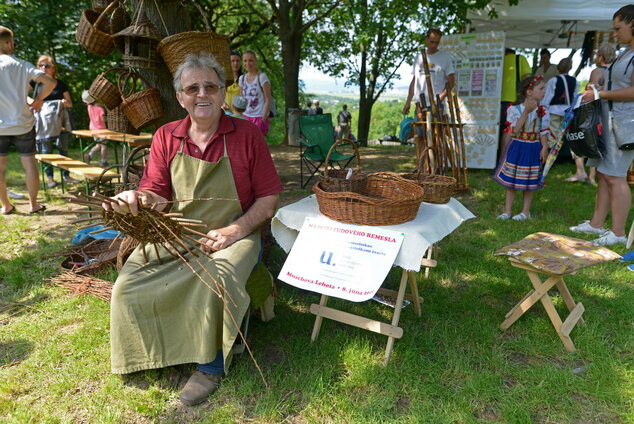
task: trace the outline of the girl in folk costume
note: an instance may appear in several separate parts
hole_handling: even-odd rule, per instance
[[[543,164],[548,156],[547,137],[549,130],[549,116],[547,110],[539,104],[545,94],[545,83],[542,75],[527,77],[522,83],[520,94],[516,103],[508,108],[507,115],[506,132],[510,133],[512,139],[507,148],[494,174],[494,179],[506,188],[504,211],[498,218],[505,220],[511,218],[512,206],[515,199],[516,191],[523,190],[523,207],[521,212],[511,219],[520,221],[530,218],[530,209],[534,191],[543,187],[539,183]]]

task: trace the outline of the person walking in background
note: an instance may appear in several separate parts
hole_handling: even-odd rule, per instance
[[[628,169],[634,158],[634,150],[623,151],[618,148],[612,128],[613,121],[634,115],[634,5],[630,4],[619,9],[613,16],[613,29],[619,44],[624,45],[628,48],[611,64],[607,73],[606,88],[599,90],[598,95],[602,100],[602,120],[604,128],[603,134],[606,151],[602,159],[588,159],[588,165],[597,167],[598,185],[594,211],[591,219],[570,228],[571,231],[588,234],[600,235],[592,242],[596,245],[608,246],[626,243],[625,227],[631,203],[631,192],[626,178]],[[594,101],[594,93],[591,87],[582,94],[582,102]],[[603,229],[608,213],[611,213],[611,229]],[[634,133],[629,133],[630,140],[634,139]]]
[[[56,147],[60,155],[68,156],[68,145],[70,141],[70,133],[71,129],[69,109],[73,106],[68,86],[64,81],[57,78],[57,67],[51,56],[41,55],[37,62],[37,67],[58,83],[53,90],[45,99],[41,111],[35,113],[36,123],[36,146],[39,153],[51,154]],[[56,186],[53,175],[53,166],[45,163],[44,170],[48,180],[47,185],[51,189]],[[63,170],[62,173],[65,183],[70,184],[78,183],[79,181],[71,178],[68,170]],[[41,83],[31,81],[31,85],[34,90],[34,98],[38,95],[41,88]]]
[[[339,138],[349,138],[351,131],[351,122],[352,118],[351,113],[347,110],[347,106],[345,103],[342,108],[337,117],[338,124],[340,128],[340,134]]]
[[[243,64],[248,73],[239,77],[239,84],[242,90],[242,96],[246,98],[248,103],[247,108],[243,115],[260,129],[263,135],[267,135],[269,130],[270,124],[269,116],[272,99],[271,84],[268,76],[264,73],[259,71],[257,61],[256,53],[250,50],[246,50],[243,55]]]
[[[232,50],[230,53],[230,62],[232,74],[232,83],[226,87],[225,104],[224,108],[234,113],[236,112],[233,108],[233,97],[241,95],[241,88],[238,81],[242,74],[242,68],[241,64],[242,58],[240,52],[237,50]]]
[[[82,100],[87,106],[89,118],[89,130],[99,130],[108,129],[105,122],[106,116],[106,112],[100,105],[96,104],[96,100],[91,96],[87,90],[82,91]],[[109,164],[107,160],[107,140],[99,137],[93,137],[96,144],[92,148],[88,153],[84,154],[84,161],[89,164],[94,156],[98,151],[100,154],[101,167],[107,167]]]
[[[322,115],[323,113],[323,108],[320,107],[320,103],[319,100],[315,100],[314,102],[315,108],[315,114],[318,115]]]
[[[560,136],[561,126],[566,110],[570,107],[578,90],[578,83],[576,79],[568,74],[572,67],[572,60],[569,58],[564,58],[558,63],[557,68],[560,74],[546,83],[546,92],[542,104],[547,107],[550,115],[550,127],[552,135],[556,138]],[[576,167],[576,174],[566,179],[566,181],[586,181],[588,177],[584,168],[584,158],[576,156],[571,150],[572,156],[575,161]],[[548,147],[552,147],[557,140],[553,140]]]
[[[559,73],[557,67],[550,62],[551,55],[548,49],[544,48],[540,51],[540,65],[535,71],[534,75],[543,75],[544,79],[547,84],[552,78],[556,77]]]
[[[512,217],[513,220],[525,220],[531,217],[530,210],[534,191],[543,188],[539,183],[543,165],[548,155],[547,139],[549,132],[549,115],[545,107],[539,105],[545,94],[545,84],[542,75],[530,76],[523,81],[519,97],[515,105],[510,107],[507,114],[508,126],[505,131],[510,132],[511,140],[494,174],[494,179],[506,189],[504,212],[496,218],[503,220],[511,218],[513,202],[517,191],[523,191],[523,207],[520,213]]]
[[[422,119],[422,115],[418,116],[423,110],[430,107],[429,95],[433,96],[435,102],[438,96],[440,100],[439,108],[443,109],[444,100],[454,85],[455,83],[455,72],[452,56],[448,53],[439,50],[439,46],[442,36],[442,32],[438,29],[429,29],[426,35],[425,42],[427,49],[427,57],[433,93],[428,92],[422,53],[418,53],[414,62],[412,73],[413,76],[409,87],[407,99],[403,108],[403,112],[406,116],[410,110],[412,99],[414,100],[420,110],[416,111],[418,119]],[[425,100],[420,104],[422,94]]]
[[[9,149],[13,145],[20,156],[21,162],[24,169],[31,214],[43,212],[47,207],[38,204],[37,197],[39,186],[39,177],[35,155],[35,119],[32,112],[41,110],[44,99],[52,92],[56,85],[56,81],[45,73],[27,62],[13,56],[15,45],[13,31],[0,25],[0,201],[2,205],[1,214],[6,215],[15,213],[15,206],[10,203],[7,193],[6,180],[6,171]],[[40,92],[33,100],[30,107],[27,103],[29,81],[35,81],[41,84]]]

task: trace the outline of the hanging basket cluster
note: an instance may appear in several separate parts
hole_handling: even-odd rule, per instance
[[[107,56],[116,48],[123,53],[123,67],[114,67],[99,74],[88,89],[89,93],[102,105],[107,109],[107,127],[113,131],[138,134],[139,130],[158,121],[163,113],[159,91],[148,83],[135,69],[158,69],[162,60],[173,75],[188,54],[196,54],[207,52],[213,55],[225,69],[226,75],[231,75],[230,54],[230,41],[228,36],[212,32],[202,7],[195,2],[191,2],[199,11],[205,23],[206,31],[190,31],[170,35],[166,26],[164,29],[168,36],[157,29],[147,17],[143,8],[143,1],[139,2],[132,19],[127,12],[122,0],[92,0],[92,9],[84,9],[77,30],[77,41],[88,51],[99,56]]]

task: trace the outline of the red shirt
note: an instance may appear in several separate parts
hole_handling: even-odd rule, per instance
[[[88,104],[87,107],[90,121],[89,128],[91,130],[98,130],[107,128],[105,122],[104,124],[105,112],[102,107],[91,104]]]
[[[258,128],[247,120],[233,118],[222,114],[217,131],[211,138],[203,152],[189,139],[188,132],[191,122],[189,115],[183,120],[171,122],[159,128],[153,137],[150,154],[139,189],[151,191],[171,201],[172,191],[170,165],[181,145],[181,140],[184,140],[183,153],[208,162],[217,162],[224,154],[223,136],[226,136],[227,152],[242,209],[245,213],[257,199],[282,192],[283,188],[264,137]]]

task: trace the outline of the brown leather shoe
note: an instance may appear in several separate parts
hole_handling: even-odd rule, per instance
[[[204,402],[210,395],[216,391],[222,378],[223,374],[209,374],[196,370],[189,379],[180,394],[179,400],[186,405],[192,406]]]

